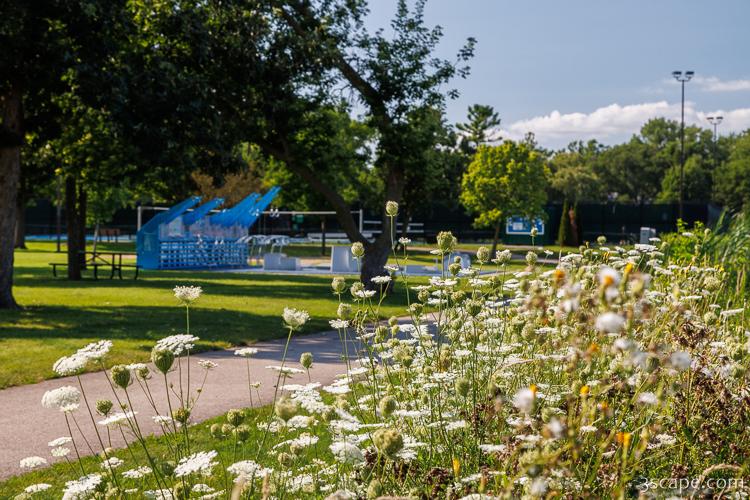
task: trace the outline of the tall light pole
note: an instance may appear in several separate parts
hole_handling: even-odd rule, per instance
[[[712,126],[713,124],[714,132],[714,142],[716,143],[718,138],[717,129],[718,125],[723,121],[723,116],[709,116],[708,115],[707,120]]]
[[[707,121],[713,126],[714,130],[713,138],[714,152],[714,157],[715,167],[718,167],[719,163],[718,137],[717,127],[722,121],[724,116],[708,116]]]
[[[679,202],[678,209],[680,219],[684,218],[683,217],[684,185],[684,165],[685,161],[684,148],[684,121],[685,87],[685,83],[689,81],[694,75],[694,71],[673,71],[672,74],[677,81],[681,83],[681,120],[680,139],[681,143],[680,162]]]

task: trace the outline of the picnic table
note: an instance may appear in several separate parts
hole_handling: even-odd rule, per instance
[[[84,266],[93,268],[94,274],[94,279],[98,279],[98,271],[100,267],[110,268],[110,279],[113,279],[116,272],[120,279],[123,279],[122,268],[131,268],[135,269],[134,279],[138,278],[140,266],[135,263],[123,263],[123,256],[135,256],[134,252],[112,251],[80,251],[79,254],[85,257]],[[67,267],[68,263],[50,263],[53,272],[53,276],[57,277],[57,267]]]

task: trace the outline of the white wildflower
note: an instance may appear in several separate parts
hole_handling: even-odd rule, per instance
[[[347,320],[335,319],[329,321],[330,326],[335,329],[343,329],[348,327],[349,325],[349,321]]]
[[[48,446],[52,448],[55,447],[63,446],[67,444],[72,443],[72,438],[68,436],[65,436],[58,438],[49,442],[48,441]]]
[[[605,312],[597,317],[595,324],[597,330],[607,333],[619,333],[625,325],[625,318],[613,312]]]
[[[308,311],[298,310],[299,309],[285,307],[282,316],[284,321],[287,326],[292,329],[296,329],[300,328],[308,321],[310,317]]]
[[[42,406],[46,408],[56,408],[63,412],[70,412],[79,408],[81,395],[80,391],[76,387],[70,386],[62,386],[60,388],[45,392],[42,398]]]
[[[195,348],[195,343],[200,339],[194,335],[186,334],[177,334],[160,339],[156,344],[155,349],[160,350],[170,350],[175,356],[179,356]]]
[[[214,461],[218,454],[216,451],[212,450],[207,452],[203,451],[194,453],[191,455],[181,459],[174,471],[174,477],[182,477],[197,473],[208,475],[213,467],[217,465],[217,461]]]
[[[195,301],[201,296],[202,292],[202,288],[199,286],[176,286],[173,290],[175,297],[181,302],[186,305],[188,305]]]
[[[254,356],[260,351],[256,348],[248,347],[244,348],[243,348],[235,350],[234,353],[237,356],[246,357],[248,358]]]
[[[330,447],[331,451],[336,459],[340,462],[355,465],[360,464],[364,462],[364,454],[357,446],[349,442],[343,441],[331,443]]]
[[[31,456],[20,460],[19,467],[27,469],[33,469],[41,467],[47,464],[47,460],[42,457],[36,456]]]
[[[66,482],[64,491],[63,500],[81,500],[90,498],[102,481],[102,475],[94,473],[79,478],[79,479]]]
[[[26,487],[24,490],[25,493],[32,494],[45,491],[51,488],[52,487],[50,484],[46,483],[37,483]]]

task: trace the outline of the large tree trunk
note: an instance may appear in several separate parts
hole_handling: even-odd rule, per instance
[[[25,240],[25,227],[26,223],[25,214],[25,203],[22,202],[20,196],[18,199],[17,206],[15,231],[14,246],[17,249],[26,249]]]
[[[79,205],[78,184],[74,176],[71,175],[66,178],[65,185],[65,204],[67,228],[67,250],[68,272],[68,279],[73,280],[80,280],[82,268],[79,252],[83,250],[81,247]]]
[[[15,300],[12,293],[14,257],[14,248],[17,212],[17,201],[20,173],[20,152],[23,140],[22,120],[23,116],[22,99],[22,92],[19,86],[12,86],[6,93],[0,96],[0,309],[17,309],[18,305]]]
[[[493,243],[490,255],[494,260],[496,253],[500,234],[501,224],[500,219],[495,223],[494,230]]]

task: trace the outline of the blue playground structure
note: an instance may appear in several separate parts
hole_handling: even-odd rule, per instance
[[[216,198],[198,206],[201,200],[198,196],[191,197],[163,212],[159,213],[146,223],[137,233],[137,265],[144,269],[175,269],[243,267],[248,265],[248,244],[250,240],[249,229],[269,206],[280,190],[280,187],[274,187],[261,196],[255,192],[233,207],[212,215],[208,215],[224,202],[222,198]]]

